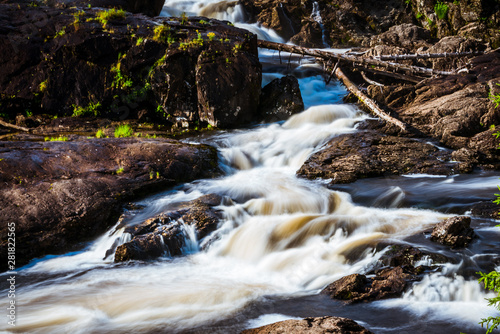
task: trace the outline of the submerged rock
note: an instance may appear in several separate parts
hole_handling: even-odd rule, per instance
[[[107,139],[89,139],[77,141],[31,142],[0,142],[0,206],[2,210],[0,232],[7,234],[7,222],[16,222],[16,264],[20,266],[27,263],[31,259],[49,254],[58,254],[73,249],[80,243],[88,240],[102,233],[116,222],[122,207],[126,202],[170,187],[180,182],[215,176],[219,173],[216,150],[206,145],[191,145],[164,139],[148,140],[133,138],[111,138]],[[7,255],[7,239],[0,242],[0,254]],[[7,263],[2,263],[0,269],[5,271]]]
[[[313,333],[321,334],[325,333],[346,334],[368,334],[372,333],[351,319],[329,316],[324,317],[310,318],[306,318],[302,320],[287,320],[252,329],[244,330],[241,334],[283,334],[287,333],[302,334],[315,334]]]
[[[431,236],[431,240],[446,245],[450,246],[453,248],[459,248],[466,247],[472,240],[475,234],[473,229],[470,228],[471,218],[467,216],[459,216],[450,218],[436,225],[433,230]]]
[[[187,232],[183,224],[195,226],[196,235],[198,240],[203,238],[216,229],[220,219],[220,212],[214,208],[221,204],[222,198],[215,194],[209,194],[189,202],[181,203],[174,208],[160,214],[137,225],[127,227],[124,232],[131,234],[132,238],[131,240],[117,247],[115,254],[115,262],[119,262],[131,260],[149,260],[164,255],[174,256],[182,254],[182,250],[186,245]]]

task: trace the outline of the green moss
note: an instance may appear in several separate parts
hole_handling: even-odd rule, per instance
[[[48,79],[45,80],[39,84],[39,92],[44,93],[46,91],[48,83]]]
[[[98,138],[104,138],[105,136],[103,129],[100,129],[96,132],[95,137]]]
[[[58,137],[45,137],[45,141],[67,141],[68,139],[69,138],[64,136],[60,136]]]
[[[98,11],[96,15],[97,20],[104,26],[102,27],[106,27],[109,21],[114,20],[121,20],[125,19],[126,15],[125,11],[121,9],[109,9],[111,10],[106,10]]]

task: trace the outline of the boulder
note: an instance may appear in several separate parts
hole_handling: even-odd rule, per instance
[[[274,122],[287,119],[292,115],[304,111],[304,105],[301,94],[298,81],[294,76],[288,75],[283,77],[275,79],[265,86],[262,90],[260,101],[259,111],[262,119],[266,122]]]
[[[184,224],[190,225],[194,225],[198,239],[202,239],[217,228],[220,218],[220,212],[214,208],[221,204],[222,198],[214,194],[205,195],[195,200],[178,204],[174,208],[162,213],[139,224],[126,227],[124,232],[131,234],[131,240],[117,247],[115,253],[115,262],[121,262],[131,260],[150,260],[165,255],[174,256],[181,255],[188,236]]]
[[[16,264],[20,266],[34,258],[50,254],[58,254],[74,249],[82,242],[92,239],[116,223],[124,204],[131,200],[168,188],[178,183],[218,175],[217,153],[214,148],[204,145],[191,145],[164,139],[111,138],[107,139],[91,139],[45,142],[20,141],[0,143],[0,205],[2,209],[0,232],[7,234],[7,222],[16,222]],[[0,242],[0,253],[7,257],[7,239]],[[1,265],[0,270],[6,270],[6,263]]]
[[[302,320],[287,320],[275,323],[257,328],[244,330],[241,334],[283,334],[287,333],[302,334],[321,334],[325,333],[344,334],[368,334],[373,333],[361,326],[354,321],[350,319],[338,317],[326,316],[325,317],[311,318],[306,318]]]
[[[401,24],[389,28],[389,30],[376,36],[371,42],[371,47],[380,44],[405,48],[411,50],[415,50],[422,47],[431,47],[431,35],[429,31],[425,29],[412,24]]]
[[[423,173],[443,175],[453,174],[455,166],[449,162],[449,153],[445,152],[430,144],[418,140],[390,135],[385,135],[372,130],[367,130],[338,136],[332,139],[324,149],[311,155],[296,173],[300,176],[312,179],[318,178],[331,179],[330,184],[353,182],[360,178],[388,175],[395,175],[415,173]]]
[[[261,66],[258,59],[256,36],[245,30],[234,27],[225,22],[204,18],[174,19],[145,17],[124,12],[104,20],[102,13],[107,9],[90,7],[84,10],[74,7],[41,4],[34,8],[28,4],[0,3],[0,12],[5,13],[0,19],[0,101],[3,117],[13,120],[20,114],[28,113],[35,115],[46,114],[58,117],[76,115],[104,117],[115,120],[140,117],[142,121],[197,127],[209,124],[215,127],[233,127],[256,121],[261,87]]]
[[[475,234],[473,229],[470,226],[471,221],[470,217],[466,216],[459,216],[450,218],[436,225],[433,229],[431,236],[431,240],[446,245],[450,246],[453,248],[461,248],[466,247],[472,240]]]
[[[474,204],[471,208],[471,214],[474,216],[482,217],[487,218],[499,219],[500,217],[500,207],[496,204],[492,202],[480,202],[476,204]]]
[[[320,294],[325,294],[329,296],[333,299],[338,299],[347,301],[351,303],[397,297],[401,295],[405,289],[408,281],[412,281],[416,279],[411,272],[402,267],[381,269],[374,278],[368,278],[364,275],[354,274],[346,276],[332,283],[322,290]]]

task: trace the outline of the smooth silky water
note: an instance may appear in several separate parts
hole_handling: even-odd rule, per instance
[[[139,202],[145,209],[127,212],[125,220],[79,252],[37,259],[19,271],[17,297],[18,320],[15,329],[5,327],[0,329],[21,333],[237,333],[243,329],[287,319],[329,315],[350,317],[377,333],[484,333],[477,324],[480,318],[495,314],[483,298],[491,296],[481,289],[474,275],[475,271],[498,269],[498,221],[473,218],[472,224],[479,237],[467,250],[453,251],[429,241],[428,229],[443,219],[464,212],[473,203],[492,199],[498,181],[498,174],[477,172],[469,175],[441,176],[419,175],[361,180],[352,184],[327,187],[328,181],[311,181],[297,178],[295,174],[306,159],[335,136],[356,131],[356,124],[369,117],[353,106],[340,102],[346,91],[336,82],[326,85],[318,69],[306,60],[294,60],[292,66],[282,65],[274,52],[261,50],[260,57],[264,65],[263,84],[288,73],[298,76],[306,110],[284,122],[258,125],[248,129],[223,132],[186,141],[207,143],[217,147],[225,176],[212,180],[199,180],[151,197]],[[182,256],[171,258],[167,256],[151,262],[114,263],[107,250],[131,239],[124,231],[123,224],[137,224],[179,203],[214,193],[223,196],[224,200],[218,208],[224,216],[217,230],[200,241],[191,226],[184,226],[186,242]],[[326,285],[343,276],[353,273],[364,273],[379,267],[378,260],[385,250],[377,251],[376,245],[380,243],[402,242],[444,255],[453,260],[437,272],[429,273],[399,298],[349,306],[318,294]],[[182,12],[241,22],[246,16],[235,2],[167,1],[162,15],[178,15]],[[236,23],[259,34],[261,38],[279,41],[275,33],[255,25]],[[4,294],[6,277],[2,275]]]

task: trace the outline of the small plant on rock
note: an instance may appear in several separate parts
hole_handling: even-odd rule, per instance
[[[115,137],[117,138],[130,137],[134,135],[133,131],[130,127],[129,125],[125,124],[124,125],[120,125],[115,128],[114,133]]]
[[[112,8],[114,9],[99,11],[97,14],[97,20],[101,23],[103,27],[106,27],[109,21],[114,20],[121,20],[125,19],[126,15],[125,11],[121,9],[117,9],[119,10]]]
[[[100,129],[96,132],[95,137],[98,138],[105,138],[105,134],[103,129]]]
[[[445,19],[449,9],[449,6],[445,3],[439,1],[435,4],[434,9],[434,10],[438,18],[438,19],[442,20]]]

